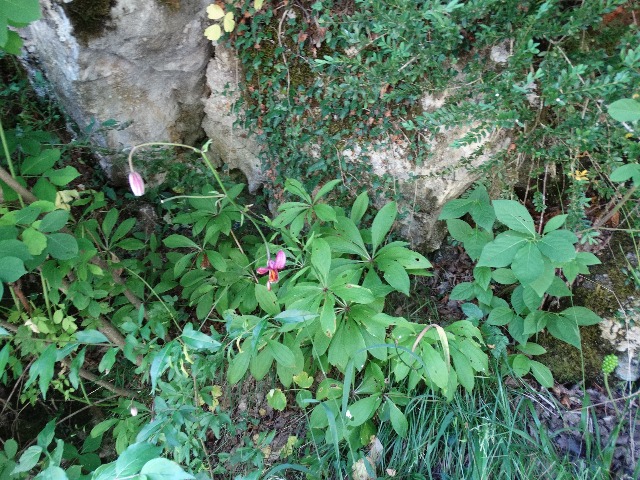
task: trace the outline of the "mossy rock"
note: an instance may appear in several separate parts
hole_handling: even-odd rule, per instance
[[[541,345],[547,350],[546,354],[534,358],[545,365],[552,371],[555,381],[559,383],[573,385],[583,381],[582,365],[584,361],[584,380],[588,386],[601,380],[601,369],[604,356],[612,352],[603,340],[598,325],[581,328],[582,351],[546,333],[539,335],[537,341]]]
[[[76,37],[85,42],[92,38],[100,37],[109,26],[111,18],[111,9],[117,4],[116,0],[74,0],[68,3],[63,3],[62,5],[70,21],[73,26]]]

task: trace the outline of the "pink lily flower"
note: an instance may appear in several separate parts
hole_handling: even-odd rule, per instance
[[[277,283],[279,279],[279,275],[278,271],[283,270],[285,266],[286,256],[284,251],[280,250],[276,255],[276,260],[268,259],[267,267],[260,267],[256,270],[258,274],[269,274],[268,280],[266,285],[268,290],[271,290],[271,284]]]
[[[131,170],[129,174],[129,183],[132,191],[135,196],[142,196],[145,191],[145,185],[143,180],[140,174],[136,170]]]

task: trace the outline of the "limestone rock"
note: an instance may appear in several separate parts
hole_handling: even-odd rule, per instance
[[[212,152],[230,169],[240,169],[247,179],[249,189],[252,193],[262,184],[263,178],[260,163],[258,156],[259,150],[258,143],[248,132],[234,125],[237,117],[233,112],[233,105],[239,95],[238,78],[241,74],[239,62],[234,52],[218,44],[215,49],[215,57],[209,63],[206,73],[207,86],[210,91],[209,95],[204,101],[205,118],[202,125],[208,137],[212,142]]]
[[[33,52],[65,109],[81,128],[113,119],[126,128],[95,132],[94,139],[103,146],[116,150],[125,149],[137,144],[155,141],[191,143],[201,136],[200,125],[204,114],[201,100],[205,89],[204,74],[211,52],[211,45],[203,35],[207,0],[183,0],[168,2],[140,0],[115,1],[109,0],[67,0],[63,3],[52,0],[41,0],[43,18],[25,29],[28,50]],[[95,12],[88,11],[83,19],[83,9],[97,8],[101,5],[103,17],[94,18]],[[105,167],[110,170],[110,159],[105,159]]]

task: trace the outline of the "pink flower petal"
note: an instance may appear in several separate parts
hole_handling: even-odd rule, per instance
[[[274,268],[278,270],[282,270],[285,266],[286,260],[286,256],[284,251],[280,250],[281,251],[278,251],[274,265]]]
[[[267,267],[260,267],[256,269],[257,273],[262,275],[267,273],[271,270]]]
[[[131,171],[129,174],[129,183],[132,191],[135,196],[142,196],[145,191],[145,185],[143,180],[140,174],[136,171]]]

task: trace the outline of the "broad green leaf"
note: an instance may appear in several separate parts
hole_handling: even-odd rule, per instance
[[[267,340],[267,346],[276,362],[285,368],[290,369],[296,368],[296,362],[295,357],[293,353],[290,348],[283,344],[272,340]]]
[[[541,306],[542,302],[543,296],[538,294],[534,289],[528,286],[524,286],[522,292],[522,298],[524,303],[527,308],[531,311],[537,310]]]
[[[404,267],[398,262],[392,261],[387,264],[383,270],[383,277],[393,288],[409,296],[410,283],[410,279]]]
[[[381,245],[388,234],[395,220],[397,213],[397,206],[396,202],[390,202],[380,209],[380,210],[376,215],[373,221],[371,229],[371,240],[373,251],[377,250],[378,246]]]
[[[363,366],[366,359],[366,353],[364,349],[366,345],[359,328],[351,321],[340,324],[333,338],[329,347],[328,356],[329,363],[337,367],[340,371],[344,371],[349,360],[353,357],[355,366],[359,369]]]
[[[80,176],[80,174],[75,167],[69,166],[63,167],[65,168],[54,170],[50,170],[45,174],[49,179],[52,184],[58,186],[65,186]]]
[[[112,208],[106,214],[102,223],[102,229],[105,237],[109,238],[118,219],[119,215],[118,209]]]
[[[99,364],[98,369],[99,373],[106,373],[108,374],[115,362],[117,353],[119,350],[119,348],[115,347],[108,350],[103,356]]]
[[[28,157],[23,161],[21,168],[21,174],[25,176],[30,176],[41,175],[52,168],[61,156],[61,151],[57,149],[45,149],[36,156]]]
[[[547,293],[552,296],[559,297],[572,296],[571,290],[567,286],[563,280],[556,276],[555,275],[551,284],[547,290]]]
[[[34,477],[34,480],[68,480],[67,473],[61,468],[55,465],[49,465],[47,468]]]
[[[256,11],[261,9],[264,3],[264,0],[254,0],[254,8]]]
[[[473,275],[475,280],[480,287],[486,290],[489,286],[492,276],[492,270],[488,267],[478,267],[476,266],[473,271]]]
[[[36,256],[42,253],[46,249],[47,245],[47,238],[44,234],[37,230],[31,227],[24,229],[21,236],[23,241],[27,246],[28,250],[31,255]]]
[[[640,164],[636,163],[629,163],[616,168],[611,174],[610,177],[611,181],[618,182],[623,182],[633,178],[633,184],[640,187]]]
[[[516,201],[510,200],[494,200],[493,204],[497,220],[504,224],[511,229],[529,235],[530,237],[534,237],[536,233],[535,226],[532,218],[528,211],[523,205]]]
[[[188,238],[182,235],[177,234],[173,234],[166,237],[163,241],[164,245],[169,248],[190,248],[199,249],[199,246],[195,242]]]
[[[546,353],[546,349],[540,345],[536,343],[532,342],[527,342],[526,344],[522,344],[515,346],[518,350],[527,355],[541,355]]]
[[[553,377],[552,373],[548,367],[541,363],[532,359],[530,362],[530,368],[531,372],[536,379],[543,387],[548,388],[552,388],[554,385]]]
[[[475,382],[474,371],[468,359],[456,348],[453,345],[450,350],[451,357],[453,361],[454,366],[459,382],[467,391],[471,391],[474,387]]]
[[[500,267],[505,267],[511,264],[517,252],[525,245],[529,243],[529,239],[516,232],[507,231],[500,234],[492,241],[485,245],[481,253],[477,266],[485,266],[497,268]]]
[[[510,285],[516,283],[517,279],[510,268],[498,268],[492,272],[492,278],[498,283],[504,285]]]
[[[424,361],[427,378],[437,386],[442,389],[446,389],[448,382],[448,368],[441,355],[428,343],[423,341],[419,347],[422,353],[422,358]]]
[[[545,258],[543,261],[543,271],[537,278],[530,282],[527,286],[533,289],[538,295],[542,297],[547,291],[547,290],[551,285],[555,276],[555,269],[549,260]]]
[[[54,211],[47,213],[40,222],[38,229],[40,232],[49,233],[57,231],[63,228],[66,224],[68,220],[69,216],[69,211],[65,210],[54,210]]]
[[[555,230],[545,234],[537,244],[540,251],[543,254],[553,261],[559,263],[564,263],[573,260],[576,256],[576,251],[574,245],[578,240],[575,234],[567,230]]]
[[[325,300],[322,306],[320,313],[320,326],[322,331],[327,337],[331,337],[335,334],[337,326],[337,319],[336,314],[334,309],[335,303],[335,297],[332,295],[328,295]]]
[[[159,351],[154,354],[149,371],[152,388],[151,393],[154,393],[158,379],[169,366],[171,352],[173,344],[168,343]]]
[[[358,400],[350,405],[349,406],[345,413],[347,425],[355,427],[361,425],[368,420],[372,418],[381,402],[380,395],[372,395],[359,400]]]
[[[37,436],[37,445],[43,448],[43,450],[48,448],[54,438],[55,434],[56,421],[55,419],[48,422],[41,432]]]
[[[602,321],[602,318],[589,309],[585,307],[580,306],[576,306],[565,309],[559,314],[580,326],[586,326],[598,324]]]
[[[46,394],[50,383],[53,377],[56,358],[56,348],[55,344],[50,344],[39,356],[35,362],[31,366],[29,372],[29,377],[25,385],[28,386],[38,379],[38,384],[44,399],[46,399]]]
[[[94,344],[107,343],[108,341],[107,337],[102,333],[97,330],[83,330],[75,333],[75,337],[78,342],[83,343],[90,344]]]
[[[38,462],[43,451],[42,447],[38,446],[31,446],[24,451],[20,457],[19,461],[17,465],[10,474],[15,475],[19,473],[26,472],[30,471]]]
[[[94,438],[100,437],[102,435],[112,427],[121,421],[117,418],[110,418],[112,419],[103,420],[93,427],[89,435]]]
[[[567,213],[562,215],[557,215],[551,218],[545,225],[543,232],[545,234],[558,229],[564,225],[568,217]]]
[[[470,300],[475,298],[475,291],[474,284],[470,282],[462,282],[455,286],[452,290],[450,294],[450,300]]]
[[[252,376],[257,380],[261,380],[271,369],[274,360],[270,349],[264,348],[258,353],[259,354],[252,356],[249,369]]]
[[[527,357],[521,354],[517,354],[513,357],[512,366],[515,375],[521,377],[529,373],[531,365],[531,360]]]
[[[340,179],[336,179],[329,182],[328,182],[319,189],[315,196],[313,200],[314,203],[316,203],[323,197],[335,188],[338,184],[342,182],[342,180]]]
[[[191,323],[187,323],[180,337],[186,346],[195,350],[206,350],[210,352],[217,352],[221,346],[221,343],[211,337],[210,335],[194,330]]]
[[[363,304],[368,304],[373,302],[375,298],[370,289],[368,289],[355,284],[346,284],[338,286],[332,288],[333,293],[338,297],[347,302],[351,302]]]
[[[543,258],[537,246],[533,243],[527,243],[517,251],[513,259],[512,268],[514,274],[522,284],[529,284],[538,278],[544,271],[544,265]]]
[[[229,367],[227,373],[227,378],[230,384],[234,385],[240,381],[244,376],[249,366],[251,358],[251,352],[245,350],[235,355],[229,363]]]
[[[47,252],[54,258],[60,260],[68,260],[77,257],[79,250],[77,240],[72,235],[64,233],[53,233],[48,235],[47,236]]]
[[[284,394],[280,388],[276,389],[271,389],[268,393],[266,397],[267,398],[267,402],[273,409],[278,411],[282,411],[286,408],[287,402],[286,398]]]
[[[324,222],[334,222],[336,219],[336,213],[334,209],[330,206],[325,204],[318,204],[313,207],[313,211],[320,220]]]
[[[489,232],[493,230],[493,225],[496,218],[494,210],[490,203],[490,198],[486,189],[484,186],[480,185],[469,195],[469,199],[473,201],[470,211],[471,216],[477,226],[478,226]]]
[[[514,316],[514,312],[508,307],[498,307],[491,310],[488,317],[487,322],[490,325],[499,326],[503,326],[508,324],[512,320]]]
[[[7,439],[4,444],[4,451],[7,458],[7,459],[12,460],[15,456],[18,450],[18,443],[13,439]],[[2,369],[0,369],[1,373]]]
[[[308,204],[312,204],[312,199],[306,191],[304,187],[301,182],[295,179],[290,178],[285,181],[285,190],[297,196],[301,199]]]
[[[176,463],[170,460],[163,458],[157,458],[147,462],[139,473],[146,476],[146,480],[192,480],[196,478],[192,475],[187,473]]]
[[[0,241],[0,258],[5,257],[15,257],[23,261],[27,261],[33,259],[32,255],[28,251],[27,246],[22,242],[16,239],[9,239]],[[0,267],[0,273],[2,270]]]
[[[561,316],[554,314],[549,314],[547,320],[547,329],[552,336],[569,344],[581,350],[581,345],[579,329],[577,322],[575,318]]]
[[[352,221],[356,224],[358,224],[366,212],[369,204],[369,200],[368,196],[366,192],[362,192],[355,200],[351,209],[350,217]]]
[[[458,219],[451,219],[447,221],[447,228],[451,236],[456,240],[463,243],[469,240],[473,234],[473,228],[466,222],[462,220]]]
[[[326,285],[329,272],[331,268],[331,250],[329,245],[323,238],[315,238],[313,241],[311,255],[311,263],[315,270],[322,285]]]
[[[619,99],[608,106],[608,112],[614,120],[621,122],[632,122],[640,120],[640,103],[633,99],[627,99]]]
[[[452,219],[459,218],[463,216],[468,213],[474,201],[468,198],[466,199],[457,199],[451,200],[445,204],[438,218],[440,220],[447,220]]]
[[[136,443],[131,445],[120,455],[116,461],[116,477],[122,477],[131,476],[139,473],[142,468],[148,461],[158,457],[162,453],[162,448],[148,443]]]
[[[523,333],[526,335],[532,335],[537,333],[541,331],[545,328],[548,317],[545,312],[537,310],[530,313],[526,316],[524,320]]]
[[[24,264],[22,260],[18,258],[10,256],[6,256],[1,258],[0,259],[0,281],[2,282],[9,283],[17,281],[22,276],[27,273],[24,267]]]
[[[255,292],[255,296],[261,309],[266,313],[270,315],[275,316],[280,313],[280,308],[277,297],[274,292],[270,290],[264,285],[256,283],[254,288]]]
[[[40,18],[41,14],[40,6],[38,0],[0,0],[0,11],[4,17],[13,23],[26,24],[34,21]]]
[[[405,438],[407,437],[408,429],[408,422],[405,416],[402,411],[398,408],[394,402],[387,398],[387,403],[389,410],[389,414],[392,426],[395,431],[400,437]]]

